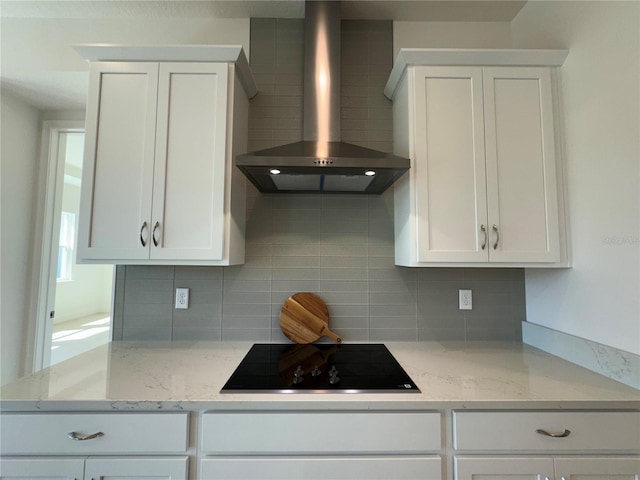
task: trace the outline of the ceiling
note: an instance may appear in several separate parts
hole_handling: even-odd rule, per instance
[[[1,36],[1,78],[3,86],[41,110],[83,109],[88,85],[88,70],[84,64],[70,61],[68,56],[78,55],[69,51],[64,29],[70,25],[72,29],[85,22],[112,22],[116,31],[120,25],[130,25],[152,19],[158,22],[203,21],[215,19],[245,19],[253,17],[280,18],[302,18],[304,14],[304,0],[76,0],[0,0]],[[491,1],[473,0],[342,0],[342,15],[344,19],[416,21],[510,22],[527,1],[515,0]],[[53,44],[56,40],[66,47],[62,53],[57,52],[63,49]],[[123,31],[122,38],[132,38],[130,32]],[[78,41],[74,38],[72,43],[95,43],[91,41]]]
[[[304,14],[304,0],[165,0],[155,1],[121,0],[2,0],[0,15],[6,18],[82,18],[158,16],[177,17],[205,16],[219,18],[245,18],[256,17],[279,18],[302,18]],[[511,21],[526,2],[517,0],[342,0],[342,14],[345,19],[393,20],[404,21]]]

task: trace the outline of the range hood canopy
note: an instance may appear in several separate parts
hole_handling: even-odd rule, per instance
[[[305,60],[304,83],[304,141],[240,155],[236,159],[236,165],[261,192],[307,193],[311,192],[380,194],[409,169],[410,163],[409,159],[340,141],[340,1],[316,1],[306,0],[305,5]]]

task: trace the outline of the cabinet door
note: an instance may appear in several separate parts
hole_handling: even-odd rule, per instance
[[[442,459],[437,456],[423,457],[305,457],[248,457],[206,458],[201,461],[200,476],[201,480],[301,480],[351,480],[356,479],[379,480],[409,480],[440,479]]]
[[[187,480],[188,461],[188,457],[184,457],[136,458],[137,457],[123,458],[88,458],[85,465],[85,480],[127,480],[131,479],[146,480]]]
[[[12,458],[0,458],[0,480],[23,480],[27,479],[48,480],[79,480],[83,478],[84,466],[84,458],[37,458],[32,457]]]
[[[225,214],[225,177],[227,173],[227,115],[228,65],[221,63],[161,63],[159,76],[158,113],[152,223],[156,233],[151,247],[150,258],[155,259],[178,260],[218,260],[223,259]]]
[[[78,259],[148,259],[151,230],[151,197],[153,182],[153,173],[158,67],[157,63],[128,63],[99,62],[91,64],[86,123],[85,146],[78,239]]]
[[[636,480],[640,479],[640,457],[609,457],[583,457],[555,458],[555,464],[556,480]]]
[[[411,174],[415,179],[415,207],[418,262],[487,262],[488,258],[485,242],[486,217],[485,154],[483,120],[482,69],[477,67],[416,67],[414,80],[415,106],[415,160],[411,167]]]
[[[550,72],[547,68],[511,68],[487,68],[483,70],[488,206],[490,235],[489,256],[491,262],[558,262],[560,257],[555,151]]]
[[[553,460],[549,457],[455,457],[455,480],[550,480],[554,478]]]

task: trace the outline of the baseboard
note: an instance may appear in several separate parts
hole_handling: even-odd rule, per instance
[[[634,388],[640,390],[640,356],[589,340],[525,321],[522,324],[522,335],[524,343],[542,350]]]

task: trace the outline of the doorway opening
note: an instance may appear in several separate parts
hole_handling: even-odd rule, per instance
[[[75,260],[77,221],[79,214],[83,151],[84,147],[84,132],[69,132],[60,132],[59,145],[59,153],[65,155],[58,160],[64,162],[60,206],[55,212],[56,226],[59,233],[53,238],[52,259],[56,266],[54,309],[51,345],[51,365],[55,364],[108,342],[110,337],[111,323],[111,290],[114,266],[108,265],[76,264]]]
[[[33,367],[34,371],[59,363],[110,341],[111,337],[112,297],[114,269],[112,265],[76,264],[77,224],[79,216],[80,194],[84,145],[84,130],[80,127],[68,126],[64,123],[47,122],[43,129],[44,138],[43,155],[45,176],[41,258],[37,308],[36,338]]]

